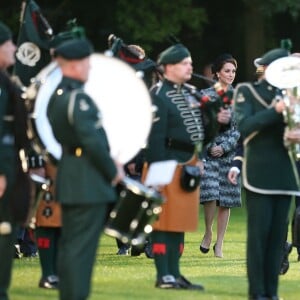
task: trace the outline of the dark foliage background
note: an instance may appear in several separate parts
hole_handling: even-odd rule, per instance
[[[300,52],[300,21],[298,15],[300,8],[300,0],[267,0],[263,1],[255,0],[231,0],[227,1],[211,0],[178,0],[174,1],[156,0],[112,0],[108,1],[94,0],[35,0],[56,33],[65,29],[66,22],[71,19],[76,18],[78,24],[84,27],[88,36],[94,44],[97,51],[102,52],[107,49],[107,37],[112,33],[122,38],[126,44],[138,44],[145,48],[149,57],[155,60],[160,51],[169,46],[168,35],[173,34],[190,49],[193,57],[195,72],[201,73],[204,65],[212,60],[221,53],[228,52],[235,56],[239,64],[236,82],[253,79],[254,69],[253,60],[272,48],[280,46],[280,40],[284,38],[291,38],[293,45],[292,52]],[[0,0],[0,19],[9,25],[13,29],[16,39],[18,32],[21,0]],[[194,84],[201,85],[198,79]]]

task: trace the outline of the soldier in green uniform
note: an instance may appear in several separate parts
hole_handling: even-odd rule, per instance
[[[59,279],[57,275],[57,266],[56,262],[58,254],[58,241],[60,237],[61,229],[61,207],[54,197],[55,191],[55,182],[56,168],[55,163],[52,163],[53,160],[49,159],[43,161],[43,156],[36,154],[35,159],[30,158],[30,162],[33,162],[35,167],[35,171],[39,175],[50,179],[52,183],[48,191],[38,191],[35,196],[43,199],[36,199],[39,203],[36,214],[36,223],[35,236],[38,249],[39,258],[41,269],[41,277],[38,284],[39,288],[53,289],[57,289],[59,285]],[[85,31],[83,27],[77,25],[75,20],[71,20],[67,22],[66,30],[55,35],[50,42],[50,51],[51,55],[56,47],[68,40],[85,37]],[[49,77],[47,80],[51,80]]]
[[[283,140],[285,125],[282,113],[285,107],[282,100],[277,101],[278,90],[267,82],[263,74],[258,82],[250,83],[242,83],[237,86],[234,96],[236,117],[239,130],[244,140],[244,161],[242,169],[242,174],[246,195],[246,204],[248,217],[247,224],[247,270],[249,287],[248,291],[249,299],[278,299],[278,281],[281,259],[283,252],[288,223],[288,216],[291,200],[291,196],[299,193],[295,176],[287,150],[284,145]],[[277,48],[268,52],[257,61],[265,70],[272,61],[290,54],[284,48]]]
[[[192,96],[185,83],[191,79],[193,69],[191,55],[188,49],[181,44],[175,44],[161,53],[157,63],[162,66],[164,74],[162,81],[158,82],[151,90],[153,104],[157,107],[157,111],[149,138],[146,153],[146,159],[148,163],[173,159],[183,164],[189,162],[195,154],[195,144],[201,147],[205,135],[201,109],[189,105],[187,98]],[[159,219],[153,226],[154,230],[151,236],[153,244],[152,249],[157,274],[155,287],[165,289],[173,289],[204,290],[202,285],[192,283],[181,274],[179,266],[180,259],[184,246],[184,233],[188,231],[197,231],[199,200],[199,185],[197,191],[187,192],[179,186],[177,172],[172,182],[163,188],[163,192],[166,197],[166,202],[163,206]],[[218,120],[227,125],[230,120],[230,111],[223,110],[218,115]],[[201,169],[201,161],[196,163]],[[197,153],[197,160],[201,154]]]
[[[92,271],[99,239],[108,211],[108,206],[116,200],[117,196],[114,186],[123,178],[123,166],[113,160],[110,156],[107,137],[102,125],[101,114],[92,100],[83,90],[83,86],[88,77],[90,64],[91,44],[83,38],[64,42],[56,48],[54,54],[61,68],[63,75],[62,81],[52,96],[48,105],[47,114],[55,136],[57,140],[62,146],[63,152],[62,157],[58,164],[56,186],[57,199],[62,205],[62,229],[58,252],[58,275],[60,280],[59,287],[61,300],[77,300],[87,299],[90,289]]]
[[[26,115],[24,103],[21,101],[19,90],[11,81],[8,74],[7,69],[15,63],[15,56],[16,47],[12,40],[12,34],[9,28],[0,21],[0,253],[1,257],[0,270],[0,300],[8,300],[7,290],[10,284],[12,264],[14,253],[14,243],[16,238],[15,229],[17,220],[16,215],[11,209],[12,200],[16,194],[21,195],[24,193],[24,189],[18,190],[15,185],[17,175],[16,171],[18,166],[18,152],[23,140],[27,140],[26,131],[26,127],[22,127],[26,122]],[[19,110],[23,106],[23,112]],[[22,119],[22,126],[19,125]],[[21,206],[23,203],[16,203]]]

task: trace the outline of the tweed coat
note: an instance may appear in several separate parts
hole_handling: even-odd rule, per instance
[[[240,134],[236,127],[233,117],[229,127],[224,130],[220,130],[219,134],[210,143],[206,145],[204,159],[204,173],[201,179],[200,188],[200,203],[203,204],[207,202],[217,200],[217,204],[222,207],[241,207],[241,189],[240,182],[236,185],[231,184],[227,179],[227,175],[232,165],[232,161],[235,156],[235,153]],[[215,145],[220,145],[224,151],[224,154],[220,157],[212,157],[209,153],[209,149]],[[217,96],[215,89],[212,87],[202,91],[202,93],[212,98]]]

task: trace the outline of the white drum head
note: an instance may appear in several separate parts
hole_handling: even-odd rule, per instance
[[[37,75],[36,79],[41,82],[37,95],[34,108],[33,115],[33,119],[35,123],[35,129],[42,146],[45,150],[45,152],[50,154],[57,160],[61,159],[62,152],[61,145],[57,141],[54,135],[47,116],[47,107],[51,96],[56,89],[62,78],[62,74],[60,69],[55,62],[50,64]]]
[[[152,108],[151,99],[147,88],[142,79],[137,77],[136,72],[127,64],[116,58],[108,57],[101,54],[93,54],[91,57],[91,67],[88,81],[85,85],[85,90],[95,102],[101,113],[103,120],[103,126],[107,134],[111,151],[111,156],[121,163],[125,163],[132,159],[146,143],[151,128],[152,120]],[[61,159],[62,151],[61,146],[54,137],[47,115],[47,107],[51,96],[54,92],[62,78],[61,71],[54,62],[40,72],[36,79],[42,82],[37,95],[33,115],[37,134],[47,153],[49,153],[57,160]]]
[[[292,88],[300,85],[300,57],[289,56],[287,57],[279,58],[270,64],[267,68],[265,72],[265,76],[267,81],[272,85],[279,88],[279,89],[283,89]]]
[[[93,99],[101,112],[103,119],[103,125],[108,137],[112,157],[122,163],[126,163],[136,155],[141,148],[145,146],[151,128],[152,120],[152,108],[151,99],[147,88],[142,79],[138,77],[134,69],[124,62],[116,58],[105,56],[101,54],[93,54],[91,57],[91,68],[89,78],[85,86],[85,90]]]

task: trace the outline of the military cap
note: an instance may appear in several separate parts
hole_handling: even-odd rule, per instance
[[[7,41],[12,39],[12,34],[10,30],[5,24],[0,21],[0,45]]]
[[[168,48],[162,52],[160,54],[158,60],[158,64],[163,64],[161,65],[170,64],[174,64],[178,63],[187,57],[190,57],[191,55],[188,49],[182,44],[178,43]]]
[[[65,59],[70,60],[82,59],[91,55],[93,51],[93,47],[91,43],[85,38],[78,38],[74,39],[68,40],[62,43],[55,49],[54,53],[54,57],[61,57]]]
[[[273,49],[264,54],[260,59],[256,60],[256,62],[258,65],[265,66],[269,65],[270,63],[277,59],[288,56],[289,55],[289,51],[287,49],[281,48],[277,48]]]
[[[74,26],[74,27],[69,30],[68,30],[61,32],[54,36],[50,42],[50,46],[51,48],[55,48],[59,46],[62,43],[68,40],[79,38],[85,38],[85,31],[83,27],[78,26]]]

